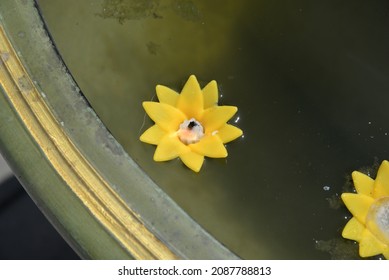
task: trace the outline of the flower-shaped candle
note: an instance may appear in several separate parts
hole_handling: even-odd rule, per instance
[[[150,144],[157,145],[154,155],[154,161],[167,161],[179,157],[184,164],[195,172],[199,172],[204,161],[204,157],[219,158],[224,158],[228,155],[224,144],[229,142],[237,138],[242,135],[242,131],[238,128],[226,122],[233,117],[237,111],[237,107],[233,106],[218,106],[218,90],[216,81],[211,81],[202,90],[194,74],[192,75],[185,84],[180,94],[167,87],[159,85],[156,88],[157,96],[160,102],[143,102],[143,106],[146,112],[155,123],[140,136],[140,141]]]
[[[375,180],[364,174],[356,171],[352,173],[353,180],[357,193],[342,193],[342,199],[353,216],[346,225],[342,233],[342,237],[359,242],[359,253],[361,257],[367,257],[382,254],[389,260],[389,161],[383,161],[379,169]]]

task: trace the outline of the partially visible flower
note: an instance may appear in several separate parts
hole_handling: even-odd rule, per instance
[[[150,144],[157,145],[154,155],[154,161],[167,161],[179,157],[184,164],[195,172],[199,172],[204,161],[204,157],[219,158],[224,158],[228,155],[224,144],[236,139],[242,135],[242,130],[236,127],[226,123],[229,119],[233,117],[237,111],[237,107],[233,106],[218,106],[218,90],[216,81],[211,81],[202,90],[195,76],[191,75],[182,90],[180,94],[165,86],[157,85],[156,90],[159,102],[143,102],[143,106],[146,112],[155,124],[144,132],[140,137],[140,141]]]
[[[352,173],[353,180],[357,193],[344,193],[340,196],[353,216],[346,225],[342,233],[342,237],[359,242],[359,253],[361,257],[366,257],[383,254],[386,259],[389,259],[389,161],[383,161],[379,169],[375,180],[364,174],[356,171]]]

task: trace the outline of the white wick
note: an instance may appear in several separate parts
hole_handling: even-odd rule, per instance
[[[177,132],[177,134],[180,140],[185,144],[193,144],[198,142],[204,135],[204,130],[201,124],[196,119],[192,118],[190,120],[186,120],[181,124],[180,125],[179,129]]]

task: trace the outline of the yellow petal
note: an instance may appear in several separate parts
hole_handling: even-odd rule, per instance
[[[177,102],[177,108],[187,115],[188,119],[193,118],[198,120],[201,118],[203,111],[203,95],[199,84],[195,76],[191,75],[186,83],[179,96]]]
[[[183,154],[180,155],[180,158],[185,165],[191,169],[196,172],[199,172],[203,164],[204,160],[204,156],[191,151],[192,152],[190,152]]]
[[[347,193],[343,193],[341,196],[342,199],[346,205],[348,209],[353,215],[353,216],[357,218],[359,222],[365,224],[368,211],[371,205],[374,201],[374,199],[368,196],[360,194]]]
[[[383,161],[379,168],[376,179],[375,180],[373,196],[376,198],[384,196],[389,196],[389,162],[385,160],[386,161]]]
[[[387,260],[389,260],[389,247],[387,247],[387,249],[386,247],[382,253]]]
[[[188,145],[192,150],[192,151],[204,156],[215,158],[223,158],[227,157],[228,154],[226,149],[221,140],[217,135],[211,136],[213,135],[206,135],[197,143]]]
[[[200,121],[201,123],[205,129],[205,133],[211,133],[221,128],[237,111],[237,107],[233,106],[215,106],[217,107],[212,107],[205,110],[203,116],[203,117]]]
[[[386,246],[377,239],[370,231],[366,230],[362,233],[362,238],[359,245],[359,253],[361,257],[367,257],[374,256],[380,254],[384,251]]]
[[[161,139],[166,135],[166,131],[165,131],[157,125],[153,125],[143,133],[140,137],[140,139],[141,141],[149,144],[158,145]]]
[[[368,176],[360,172],[356,171],[355,170],[352,174],[354,185],[358,193],[358,194],[362,194],[370,196],[372,196],[373,188],[374,184],[374,180]]]
[[[173,159],[181,155],[182,154],[190,152],[190,149],[179,140],[178,137],[173,134],[169,135],[167,135],[163,137],[158,145],[154,154],[154,160],[157,161],[165,161]]]
[[[223,143],[227,143],[234,140],[239,137],[243,134],[243,131],[240,129],[234,126],[229,124],[226,124],[220,128],[217,133],[218,137],[219,136]]]
[[[156,88],[157,96],[160,103],[165,103],[175,107],[176,106],[179,95],[177,92],[165,86],[159,85],[157,85]]]
[[[202,90],[203,91],[204,103],[204,109],[206,109],[213,106],[217,106],[218,102],[218,91],[217,82],[213,80],[214,81],[209,82]]]
[[[170,105],[162,103],[154,102],[143,102],[143,106],[146,112],[153,121],[163,129],[169,132],[177,131],[181,123],[187,118],[181,111]]]
[[[354,217],[350,219],[350,220],[346,225],[342,232],[342,236],[345,238],[357,241],[360,241],[362,237],[362,234],[365,229],[365,226],[361,223]]]

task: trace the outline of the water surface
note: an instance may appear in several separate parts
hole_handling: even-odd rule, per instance
[[[152,0],[94,0],[80,1],[38,0],[39,4],[51,34],[64,60],[89,102],[113,135],[142,168],[186,211],[207,230],[242,258],[257,259],[305,259],[358,258],[357,245],[342,239],[340,234],[350,215],[338,198],[345,189],[350,190],[350,174],[355,169],[373,170],[382,159],[388,159],[389,129],[389,51],[389,2],[382,0],[373,1],[351,0],[308,1],[254,0],[238,1]],[[152,124],[141,106],[142,101],[155,99],[155,85],[162,84],[180,90],[190,74],[195,74],[203,85],[214,79],[220,84],[221,104],[238,106],[239,110],[232,122],[244,130],[244,136],[228,145],[228,159],[207,159],[200,173],[196,174],[183,166],[179,160],[158,164],[152,160],[155,148],[138,140],[141,133]]]

